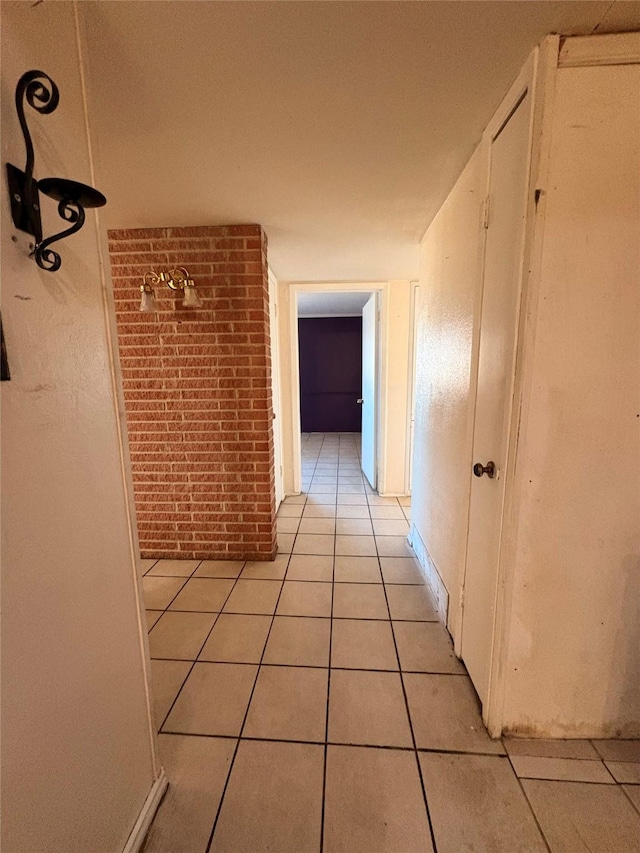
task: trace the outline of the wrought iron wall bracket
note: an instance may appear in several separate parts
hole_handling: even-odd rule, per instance
[[[40,114],[50,114],[57,108],[59,101],[59,91],[54,81],[42,71],[32,70],[22,75],[17,85],[15,97],[16,108],[25,143],[26,153],[25,169],[21,170],[7,162],[8,182],[13,223],[16,228],[34,236],[33,255],[39,267],[49,271],[57,271],[61,265],[61,257],[49,247],[54,243],[80,230],[85,220],[84,209],[104,206],[106,198],[92,187],[73,181],[61,178],[48,178],[37,181],[34,177],[34,150],[25,115],[25,102]],[[58,202],[58,214],[72,226],[43,240],[40,204],[40,191]]]

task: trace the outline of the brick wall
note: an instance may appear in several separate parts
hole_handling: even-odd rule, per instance
[[[111,230],[109,243],[140,546],[142,557],[272,559],[276,550],[268,289],[265,236],[259,225]],[[198,310],[181,307],[182,296],[163,284],[154,289],[160,304],[159,313],[141,314],[139,287],[145,272],[181,266],[188,270],[205,305]]]

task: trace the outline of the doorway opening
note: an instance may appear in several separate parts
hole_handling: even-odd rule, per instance
[[[299,386],[299,416],[301,449],[310,433],[352,437],[361,471],[372,490],[377,488],[378,451],[378,293],[369,290],[347,291],[298,292],[296,306],[296,322]],[[301,453],[300,483],[304,490],[306,477]]]

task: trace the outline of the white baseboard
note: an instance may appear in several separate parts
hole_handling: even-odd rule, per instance
[[[161,769],[159,778],[155,782],[150,791],[147,797],[136,822],[123,849],[123,853],[138,853],[142,847],[150,826],[167,789],[168,785],[168,781],[164,769]]]
[[[415,553],[424,575],[427,583],[435,599],[438,612],[443,623],[446,627],[448,617],[449,595],[447,590],[434,564],[429,555],[426,547],[419,533],[414,524],[412,524],[410,530],[408,538],[409,542]]]

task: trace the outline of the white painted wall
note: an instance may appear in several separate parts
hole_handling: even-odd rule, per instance
[[[528,240],[532,250],[518,357],[512,485],[503,529],[502,578],[498,598],[499,619],[496,664],[498,688],[491,730],[546,737],[631,737],[640,735],[640,586],[638,582],[640,542],[640,398],[640,176],[640,65],[562,68],[546,63],[555,42],[545,44],[537,115],[543,117],[533,146],[535,187],[543,190],[535,217],[530,219]],[[417,545],[426,549],[428,572],[434,565],[451,596],[458,592],[463,575],[467,517],[478,315],[480,208],[487,176],[478,150],[424,238],[419,304],[416,426],[412,512]],[[574,62],[603,62],[605,54],[640,57],[640,37],[624,35],[565,41],[562,51]],[[449,625],[455,638],[460,626],[451,606]]]
[[[408,468],[406,455],[410,398],[409,385],[411,322],[411,283],[407,281],[383,282],[318,282],[308,283],[278,282],[279,337],[281,388],[284,488],[287,495],[300,492],[299,393],[299,374],[297,358],[297,333],[296,294],[300,292],[361,291],[378,291],[380,295],[380,346],[379,359],[380,381],[378,449],[379,453],[378,481],[380,494],[406,494],[408,489]]]
[[[63,267],[56,273],[42,271],[25,254],[26,234],[15,244],[2,165],[2,317],[13,379],[2,384],[2,848],[4,852],[109,853],[122,850],[157,776],[145,673],[145,634],[141,624],[128,487],[124,475],[126,454],[114,381],[112,308],[99,253],[104,232],[89,213],[84,230],[59,244]],[[23,72],[34,67],[46,71],[60,87],[60,106],[51,116],[40,116],[26,107],[35,143],[37,177],[60,175],[91,183],[91,169],[73,3],[2,3],[2,160],[24,167],[25,151],[14,107],[15,85]],[[46,235],[66,227],[56,214],[56,203],[44,198]]]
[[[535,342],[526,353],[524,368],[525,395],[517,454],[515,491],[518,513],[514,550],[515,570],[512,619],[509,637],[504,725],[518,733],[562,737],[640,736],[640,324],[640,64],[605,67],[560,68],[557,74],[548,179],[546,183],[540,280],[530,310],[535,317]]]
[[[412,494],[412,524],[424,545],[451,598],[457,599],[464,569],[469,500],[474,401],[474,378],[481,281],[479,258],[481,243],[481,208],[486,185],[486,174],[481,151],[478,147],[424,238],[421,247],[421,272],[417,303],[416,389]],[[455,638],[458,631],[458,608],[450,607],[449,627]]]

